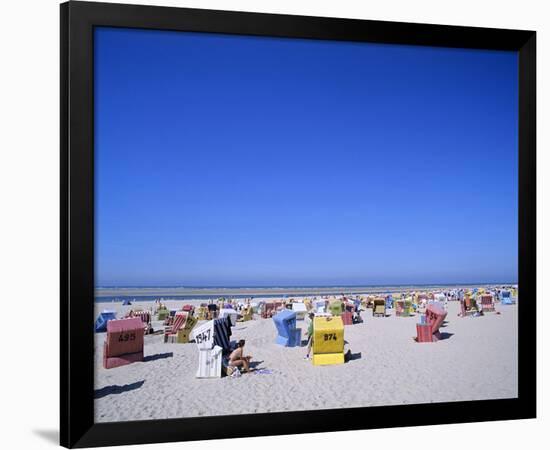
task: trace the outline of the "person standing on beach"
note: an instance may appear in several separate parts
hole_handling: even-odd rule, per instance
[[[303,358],[306,359],[306,360],[310,358],[310,354],[313,342],[313,338],[314,328],[313,329],[314,321],[314,313],[309,313],[309,317],[308,315],[310,321],[308,325],[308,331],[307,329],[308,338],[307,349],[307,353],[305,357]]]

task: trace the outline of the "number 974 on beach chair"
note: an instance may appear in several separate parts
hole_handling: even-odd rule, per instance
[[[315,317],[314,320],[313,345],[312,343],[313,356],[312,361],[314,365],[327,365],[340,364],[344,363],[344,325],[340,316],[332,317]]]

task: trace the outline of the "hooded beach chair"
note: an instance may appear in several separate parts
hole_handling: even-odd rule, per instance
[[[395,313],[397,317],[409,317],[412,313],[412,300],[409,298],[406,299],[395,302]]]
[[[373,300],[373,316],[380,316],[385,317],[386,315],[386,302],[384,298],[378,298]]]
[[[343,313],[344,309],[344,303],[340,300],[335,300],[329,303],[329,312],[334,316],[339,316]]]
[[[441,336],[439,330],[447,315],[447,312],[441,303],[437,302],[430,302],[427,307],[425,316],[421,316],[423,320],[419,323],[416,324],[417,336],[416,341],[420,343],[426,343],[435,342],[439,340]]]
[[[393,307],[394,301],[400,298],[401,297],[396,295],[394,298],[394,294],[389,294],[391,295],[386,296],[385,301],[385,305],[386,309],[393,309]]]
[[[136,317],[123,319],[113,320],[109,320],[107,324],[107,335],[104,343],[103,356],[103,365],[106,370],[139,361],[143,361],[144,337],[144,330],[142,320]]]
[[[314,310],[315,312],[320,314],[325,313],[326,303],[326,301],[324,300],[316,300],[314,303]]]
[[[253,310],[252,306],[248,306],[242,310],[241,313],[242,317],[238,319],[239,322],[243,322],[253,320]]]
[[[191,332],[193,328],[197,323],[197,319],[188,313],[179,310],[175,315],[173,324],[165,329],[164,342],[179,343],[189,343]]]
[[[465,294],[464,299],[464,307],[466,314],[467,315],[471,315],[476,313],[479,312],[478,306],[475,298],[469,294]]]
[[[340,315],[340,316],[344,325],[353,325],[354,321],[353,320],[353,313],[347,310]]]
[[[305,303],[299,302],[296,302],[292,303],[292,309],[296,314],[296,319],[299,320],[304,320],[308,309]]]
[[[207,305],[201,305],[196,309],[195,313],[197,320],[207,320],[208,316],[208,310]]]
[[[212,303],[209,303],[207,307],[208,312],[207,319],[210,320],[216,319],[218,315],[218,307],[216,304]]]
[[[95,325],[95,332],[103,332],[107,331],[107,323],[111,320],[115,320],[116,318],[116,313],[113,311],[107,310],[103,310],[99,315],[96,320]]]
[[[225,309],[221,309],[219,313],[218,318],[223,318],[227,317],[230,319],[231,325],[231,326],[235,326],[237,322],[238,313],[235,309],[229,308],[223,308]]]
[[[286,309],[273,316],[273,321],[276,327],[278,334],[275,342],[280,345],[290,347],[301,346],[301,329],[296,327],[296,312]]]
[[[199,354],[198,363],[198,367],[196,375],[197,378],[220,378],[222,373],[222,358],[223,350],[220,346],[215,344],[214,337],[215,332],[214,319],[208,322],[196,327],[191,334],[192,339],[195,341]]]
[[[276,312],[277,306],[276,302],[272,301],[268,301],[264,303],[262,308],[261,317],[265,319],[267,318],[271,318]]]
[[[313,353],[312,361],[314,365],[327,365],[340,364],[344,363],[344,325],[340,316],[332,316],[330,317],[314,317],[312,349]]]
[[[416,324],[417,335],[416,338],[416,342],[421,343],[429,343],[434,342],[431,326],[424,320],[420,321],[422,322]],[[425,319],[424,314],[420,318]]]
[[[495,312],[495,306],[493,298],[493,295],[483,294],[480,299],[481,305],[481,309],[483,313],[488,312]]]
[[[194,309],[195,309],[193,305],[187,304],[182,306],[182,311],[186,312],[191,315],[195,314],[194,313]]]
[[[267,319],[271,319],[276,313],[282,309],[283,309],[283,302],[279,300],[274,300],[272,301],[266,302],[264,303],[264,307],[262,313],[262,318]]]
[[[440,336],[439,330],[445,319],[447,315],[447,312],[440,303],[432,303],[427,306],[426,313],[426,323],[430,326],[432,334],[434,341],[439,340]]]
[[[500,299],[502,305],[510,305],[514,303],[513,298],[512,300],[511,292],[507,290],[502,290],[499,295]]]
[[[141,310],[137,310],[135,311],[131,311],[130,315],[127,317],[135,317],[140,318],[143,324],[144,328],[146,334],[148,334],[150,329],[151,329],[151,314],[149,311]]]
[[[223,318],[219,318],[214,320],[214,344],[220,346],[225,354],[231,351],[231,344],[230,337],[232,333],[231,330],[231,320],[229,316]]]
[[[165,321],[166,319],[169,315],[169,310],[164,306],[160,306],[157,312],[157,320],[161,321]]]
[[[184,312],[179,312],[174,315],[174,319],[170,326],[165,327],[164,334],[164,342],[166,343],[170,341],[175,342],[177,335],[178,331],[183,328],[188,314]]]

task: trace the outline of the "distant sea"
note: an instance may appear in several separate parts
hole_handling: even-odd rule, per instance
[[[374,285],[342,286],[275,286],[267,287],[247,286],[235,287],[211,286],[207,287],[171,286],[154,287],[148,286],[99,287],[95,288],[95,302],[117,302],[126,300],[153,301],[158,299],[169,300],[214,300],[221,297],[232,299],[259,298],[270,298],[314,296],[343,294],[350,295],[370,294],[417,290],[430,290],[460,288],[472,288],[486,286],[508,286],[516,284],[509,282],[483,282],[481,283],[457,283],[435,284]]]

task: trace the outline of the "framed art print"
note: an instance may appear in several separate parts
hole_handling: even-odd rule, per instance
[[[61,4],[61,445],[80,447],[528,418],[535,417],[535,193],[535,32],[526,31],[79,2]]]

